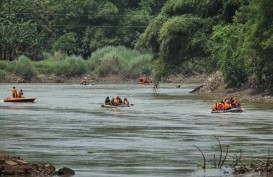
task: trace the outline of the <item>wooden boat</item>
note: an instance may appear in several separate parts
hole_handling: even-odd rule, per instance
[[[132,104],[126,104],[116,105],[112,105],[102,104],[101,107],[106,108],[114,108],[125,107],[129,107],[134,105]]]
[[[17,98],[10,97],[6,98],[2,101],[7,102],[35,102],[33,101],[37,98],[29,97],[18,98]]]
[[[240,108],[230,108],[232,109],[224,110],[212,110],[211,113],[240,113],[245,112]]]

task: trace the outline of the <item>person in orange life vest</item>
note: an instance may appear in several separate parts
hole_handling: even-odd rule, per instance
[[[214,111],[218,109],[217,107],[218,107],[217,103],[214,103],[213,107],[213,111]]]
[[[127,98],[124,98],[123,104],[128,105],[129,105],[129,102]]]
[[[222,102],[218,104],[217,109],[219,110],[223,110],[223,100]]]
[[[114,100],[114,105],[117,105],[122,104],[122,101],[119,97],[118,95]]]
[[[17,98],[18,94],[17,96],[17,92],[16,87],[13,87],[12,92],[12,96],[15,98]]]
[[[21,89],[18,94],[18,98],[23,98],[24,97],[23,94],[24,94],[22,89]]]
[[[241,104],[238,102],[237,104],[236,102],[236,107],[239,108],[241,108]]]
[[[229,109],[229,106],[227,98],[225,97],[223,100],[223,104],[222,102],[223,106],[224,111],[225,110]]]
[[[230,109],[230,104],[229,106],[228,102],[224,102],[223,105],[224,110],[226,110]]]

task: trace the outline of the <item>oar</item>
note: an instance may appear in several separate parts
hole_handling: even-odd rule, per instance
[[[134,104],[130,104],[130,106],[134,106]]]

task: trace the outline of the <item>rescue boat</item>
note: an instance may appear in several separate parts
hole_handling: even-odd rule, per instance
[[[241,108],[235,107],[237,108],[233,108],[225,110],[212,110],[211,113],[240,113],[244,112]]]
[[[2,101],[7,102],[35,102],[33,101],[37,98],[29,97],[25,97],[19,98],[10,97],[6,98]]]
[[[132,104],[128,104],[114,105],[102,104],[101,107],[106,108],[112,108],[125,107],[129,107],[134,105]]]

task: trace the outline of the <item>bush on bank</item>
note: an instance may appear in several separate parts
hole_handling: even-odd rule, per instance
[[[19,76],[25,80],[31,80],[36,74],[36,70],[31,61],[29,58],[23,55],[19,57],[18,60],[15,60],[14,63],[13,73],[17,75],[18,76]]]
[[[10,74],[14,74],[20,77],[26,81],[31,81],[35,77],[40,74],[49,75],[53,75],[65,77],[79,77],[88,74],[96,75],[100,77],[104,77],[114,75],[119,75],[125,78],[136,78],[142,73],[149,75],[151,74],[151,60],[152,56],[148,54],[143,54],[135,50],[129,49],[122,46],[115,47],[111,46],[107,46],[100,49],[93,53],[93,54],[89,59],[85,60],[81,57],[72,55],[70,56],[57,52],[53,54],[45,53],[46,59],[39,61],[32,61],[27,57],[22,55],[17,59],[13,61],[0,61],[0,78],[3,78]]]
[[[136,50],[129,49],[122,46],[115,47],[111,46],[107,46],[100,49],[93,53],[91,57],[88,59],[89,63],[89,70],[94,72],[97,75],[102,77],[110,75],[121,75],[128,78],[133,78],[137,76],[142,73],[149,75],[151,74],[151,62],[152,56],[148,54],[143,54]]]

